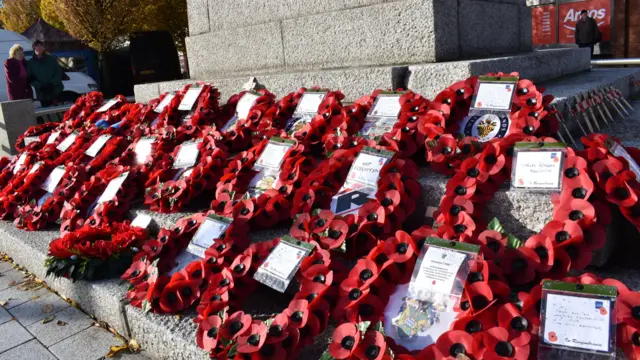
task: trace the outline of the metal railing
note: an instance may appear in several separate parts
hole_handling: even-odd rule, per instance
[[[50,107],[40,108],[35,110],[35,115],[38,123],[51,122],[58,122],[62,120],[64,113],[70,109],[73,104],[67,104],[65,105],[56,106]],[[135,97],[131,96],[130,97],[126,97],[127,101],[131,102],[135,100]]]
[[[620,58],[616,59],[591,59],[591,66],[623,66],[627,65],[638,66],[640,65],[640,58]]]

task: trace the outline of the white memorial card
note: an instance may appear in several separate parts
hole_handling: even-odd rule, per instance
[[[384,95],[380,94],[376,99],[370,114],[374,116],[395,117],[397,118],[400,112],[401,108],[400,100],[400,95]]]
[[[168,106],[175,96],[174,94],[168,93],[163,99],[156,107],[154,110],[154,112],[158,113],[162,113],[164,109]]]
[[[131,223],[132,228],[133,227],[139,227],[145,229],[147,229],[150,224],[152,220],[152,217],[148,215],[144,214],[139,214]]]
[[[96,157],[97,155],[102,149],[107,142],[111,137],[111,135],[110,135],[104,134],[106,135],[102,135],[92,143],[92,144],[85,152],[85,154],[92,157]]]
[[[306,91],[302,96],[295,110],[294,114],[317,114],[320,105],[326,96],[328,92],[322,92]]]
[[[178,107],[178,110],[183,111],[188,111],[192,110],[192,109],[203,89],[203,86],[193,86],[189,88],[189,89],[182,99],[182,100]]]
[[[398,118],[401,108],[400,100],[401,94],[385,94],[383,93],[377,96],[372,108],[367,115],[365,123],[361,131],[366,137],[373,138],[381,136],[385,133],[391,131],[398,120]]]
[[[24,143],[24,146],[28,146],[30,144],[36,142],[40,142],[40,138],[37,136],[29,136],[31,137],[26,137],[23,139]]]
[[[236,114],[238,120],[246,119],[251,109],[257,100],[261,95],[257,93],[251,92],[246,92],[238,102],[236,108]]]
[[[283,236],[260,266],[254,275],[254,279],[278,291],[284,293],[299,267],[302,261],[314,248],[312,244],[303,242],[295,239],[289,236]]]
[[[47,146],[49,144],[52,144],[57,139],[61,132],[60,131],[56,131],[56,132],[51,133],[46,142]]]
[[[58,144],[57,148],[59,151],[64,152],[73,144],[76,139],[77,135],[77,133],[73,132],[59,144]]]
[[[16,162],[13,169],[13,174],[16,174],[22,167],[25,161],[26,161],[27,155],[26,153],[22,153]]]
[[[201,258],[205,258],[205,251],[213,244],[214,240],[220,237],[227,229],[233,220],[229,218],[226,218],[214,215],[209,215],[204,220],[199,227],[188,246],[187,251]]]
[[[570,296],[551,293],[547,295],[545,317],[544,341],[549,344],[560,345],[589,350],[604,351],[609,351],[610,318],[611,304],[609,300]]]
[[[40,161],[36,163],[35,163],[29,171],[27,175],[35,173],[40,167],[42,164],[42,162]]]
[[[125,172],[116,178],[112,179],[107,186],[103,193],[98,200],[97,203],[100,203],[112,200],[115,196],[128,176],[129,172]]]
[[[64,166],[59,166],[54,168],[45,181],[41,186],[42,189],[50,193],[53,193],[64,175],[66,170]]]
[[[194,141],[190,141],[182,143],[175,158],[173,166],[174,169],[182,169],[192,167],[194,166],[198,158],[199,154],[198,144],[202,141],[201,139]]]
[[[410,283],[410,291],[418,293],[428,291],[447,294],[451,293],[453,285],[461,265],[466,258],[466,254],[443,248],[430,246],[424,256],[415,280]]]
[[[108,110],[120,101],[120,100],[114,98],[110,100],[97,110],[96,112],[101,113],[108,111]]]
[[[377,184],[382,167],[390,160],[390,157],[376,155],[362,151],[357,157],[350,169],[342,189],[350,188],[351,183],[358,183],[371,186],[377,188]]]
[[[518,153],[515,171],[516,178],[515,185],[516,188],[553,189],[558,189],[560,185],[562,166],[561,160],[564,155],[562,151],[540,151],[528,152],[525,151]]]
[[[135,160],[136,164],[141,165],[139,164],[144,164],[147,158],[151,153],[153,144],[157,139],[154,137],[144,137],[137,141],[134,149],[135,155]]]
[[[507,83],[496,83],[486,82],[488,83],[478,82],[478,89],[474,101],[473,107],[477,109],[505,111],[510,111],[515,88],[515,84]]]

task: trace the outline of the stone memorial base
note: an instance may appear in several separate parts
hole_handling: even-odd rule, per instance
[[[0,156],[11,156],[16,154],[15,143],[18,137],[24,133],[29,127],[37,125],[36,118],[34,114],[33,100],[19,100],[15,101],[0,102]]]

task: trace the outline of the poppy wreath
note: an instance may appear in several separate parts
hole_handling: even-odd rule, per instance
[[[221,251],[216,250],[225,242],[215,242],[207,252],[207,258],[193,262],[174,277],[183,279],[181,285],[176,284],[161,302],[172,311],[170,297],[182,298],[186,286],[191,287],[198,302],[197,311],[198,315],[194,320],[198,325],[196,339],[198,346],[209,352],[211,358],[222,359],[233,359],[239,356],[264,359],[293,359],[298,357],[300,350],[314,343],[314,338],[326,330],[331,312],[335,303],[332,298],[337,291],[336,283],[345,276],[342,264],[331,259],[331,253],[314,242],[315,248],[309,256],[304,259],[295,275],[296,292],[286,308],[280,313],[265,320],[258,320],[242,311],[243,301],[258,290],[260,285],[253,276],[270,252],[278,244],[279,239],[253,244],[238,255],[226,248]],[[209,285],[198,286],[202,282]]]
[[[283,130],[286,128],[287,122],[292,116],[295,111],[300,100],[307,89],[305,88],[301,88],[297,91],[289,93],[268,109],[264,115],[260,119],[256,130],[260,133],[271,130]],[[266,133],[262,135],[270,138],[273,134]],[[278,132],[279,136],[284,137],[286,134]]]
[[[182,124],[178,127],[178,133],[182,133],[186,135],[191,139],[202,137],[203,129],[214,126],[217,128],[224,124],[228,118],[219,106],[220,94],[219,90],[211,85],[204,85],[204,88],[198,100],[192,115],[186,123]]]
[[[72,197],[65,202],[60,217],[61,225],[60,230],[63,235],[80,227],[85,224],[92,226],[99,226],[103,223],[108,223],[122,221],[130,207],[132,202],[142,191],[141,184],[136,180],[141,173],[135,168],[112,165],[107,166],[89,178]],[[112,180],[125,173],[128,171],[128,175],[114,197],[110,200],[98,204],[97,201]]]
[[[87,94],[81,95],[64,115],[62,123],[66,131],[70,132],[74,129],[80,128],[84,123],[95,111],[101,107],[104,101],[104,97],[102,93],[94,91]]]
[[[121,136],[134,139],[144,136],[150,132],[150,123],[159,115],[153,111],[160,99],[154,99],[149,101],[149,105],[145,105],[137,103],[129,105],[131,106],[128,112],[121,121],[105,129],[103,133]]]
[[[190,88],[195,85],[188,84],[181,90],[176,91],[172,100],[163,110],[158,117],[158,121],[152,128],[152,133],[160,130],[168,126],[172,126],[180,130],[179,133],[188,132],[194,132],[199,127],[215,124],[218,117],[221,116],[221,110],[219,105],[220,93],[212,84],[198,83],[194,86],[202,86],[203,88],[194,106],[194,110],[191,118],[186,124],[182,124],[185,113],[178,108],[184,96]],[[169,94],[166,92],[161,98],[162,99]]]
[[[44,124],[32,126],[28,128],[25,132],[18,137],[15,143],[15,149],[20,153],[27,147],[32,150],[38,150],[43,147],[52,130],[53,130],[59,126],[59,123],[53,122],[49,122]],[[39,141],[33,142],[27,146],[24,139],[28,137],[38,137]]]
[[[304,147],[296,142],[284,155],[279,176],[272,189],[268,189],[257,197],[249,197],[248,193],[249,183],[258,172],[253,167],[267,145],[269,140],[263,140],[254,147],[235,156],[229,163],[215,188],[215,198],[212,202],[210,208],[218,214],[236,219],[241,218],[246,220],[251,229],[261,229],[272,228],[291,218],[290,213],[294,194],[306,177],[316,166],[315,160],[311,157],[303,155]]]
[[[117,101],[107,110],[103,112],[98,112],[96,108],[81,125],[80,128],[87,128],[93,125],[99,127],[107,127],[119,122],[132,108],[133,104],[128,103],[126,99],[123,95],[117,95],[112,99]]]
[[[98,226],[84,226],[72,232],[67,233],[51,242],[49,246],[48,256],[44,263],[47,268],[47,276],[63,277],[74,280],[95,280],[117,276],[123,273],[131,264],[135,255],[140,252],[143,245],[148,239],[147,231],[143,228],[131,226],[128,222],[108,224],[104,223]]]
[[[582,154],[588,161],[589,172],[595,175],[595,192],[600,198],[613,204],[619,208],[621,212],[636,228],[640,229],[640,203],[638,203],[638,195],[640,192],[640,184],[636,178],[634,172],[630,170],[629,162],[624,157],[614,157],[606,147],[618,142],[618,146],[623,146],[616,139],[607,135],[599,134],[592,134],[582,139],[585,148]],[[637,148],[627,147],[624,148],[634,161],[640,160],[640,152]]]
[[[172,168],[173,162],[181,146],[176,146],[169,161],[157,161],[156,169],[152,171],[146,184],[144,202],[152,211],[167,213],[177,212],[206,191],[213,191],[227,163],[228,154],[221,148],[216,147],[210,142],[201,141],[197,146],[200,152],[198,161],[186,176],[175,179],[181,170]]]
[[[49,198],[45,200],[43,204],[38,205],[38,200],[47,193],[44,189],[38,188],[27,203],[18,207],[15,213],[14,225],[22,230],[33,231],[44,229],[50,224],[56,222],[60,217],[61,212],[66,199],[72,196],[83,184],[86,173],[83,167],[70,164],[65,169],[65,173]]]
[[[415,209],[417,200],[420,196],[421,187],[417,181],[418,169],[411,160],[394,157],[381,169],[375,198],[370,200],[361,207],[357,213],[344,216],[336,216],[329,210],[321,210],[330,208],[331,198],[336,195],[344,182],[351,166],[362,146],[349,149],[336,151],[331,158],[322,163],[303,180],[302,187],[295,193],[291,215],[296,219],[291,229],[291,235],[301,240],[313,239],[318,242],[322,248],[343,251],[348,258],[358,258],[368,253],[377,243],[377,239],[392,234],[399,229]]]
[[[210,269],[221,264],[223,260],[222,256],[217,257],[208,255],[212,251],[220,252],[227,256],[234,256],[240,253],[249,246],[250,241],[245,219],[234,219],[220,239],[214,239],[215,249],[209,248],[205,254],[206,260],[203,265],[208,270],[198,274],[193,267],[181,269],[172,275],[167,274],[176,266],[175,260],[180,253],[185,250],[200,225],[210,213],[200,213],[178,220],[172,229],[160,229],[156,239],[146,240],[140,252],[136,254],[130,267],[120,278],[131,283],[126,297],[132,306],[142,308],[145,312],[152,311],[156,313],[169,313],[181,311],[190,307],[200,296],[199,288],[204,276],[210,275]],[[191,287],[195,282],[189,280],[197,280],[196,290],[187,295],[188,291],[182,292],[178,298],[172,296],[177,288]],[[188,278],[181,277],[186,274]]]
[[[50,161],[35,163],[28,169],[24,167],[18,172],[0,192],[0,219],[8,219],[13,217],[16,210],[19,206],[24,205],[27,201],[35,196],[39,191],[41,186],[44,182],[50,172],[54,167]]]
[[[52,160],[55,166],[62,165],[70,162],[76,164],[86,155],[84,153],[89,147],[94,137],[92,134],[87,131],[80,131],[71,145],[67,149],[66,151],[61,151],[57,148],[58,142],[54,147],[52,143],[44,147],[40,153],[42,156]],[[61,142],[72,133],[68,133],[65,137],[65,134],[61,133],[56,140]]]
[[[137,166],[141,168],[141,172],[146,173],[150,173],[153,169],[160,168],[164,168],[169,165],[170,158],[169,157],[175,146],[175,140],[164,137],[156,137],[151,145],[151,149],[148,155],[142,163],[137,163],[137,159],[136,148],[139,142],[145,140],[143,136],[136,137],[127,148],[122,153],[118,158],[114,159],[111,163],[122,166]],[[164,164],[160,165],[163,160]]]
[[[89,175],[91,175],[105,167],[108,162],[120,156],[127,148],[129,144],[128,140],[119,136],[113,136],[107,140],[107,141],[95,157],[92,157],[83,153],[82,159],[77,159],[86,164],[86,170]],[[101,137],[99,136],[94,136],[91,145]]]
[[[411,91],[398,90],[397,93],[403,93],[398,100],[401,106],[397,121],[391,130],[378,137],[369,139],[359,137],[350,139],[352,144],[359,143],[363,143],[368,146],[381,148],[396,152],[400,158],[409,158],[421,150],[424,145],[425,133],[423,127],[417,125],[424,122],[429,111],[436,111],[431,109],[431,101],[418,94]],[[376,98],[384,91],[379,89],[370,94],[355,101],[356,104],[360,104],[362,106],[356,110],[359,114],[364,114],[357,124],[358,131],[363,127],[367,112],[372,108]],[[342,148],[349,145],[346,143],[342,143]]]

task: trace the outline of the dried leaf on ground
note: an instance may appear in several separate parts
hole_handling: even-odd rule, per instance
[[[115,345],[117,346],[112,346],[111,345],[110,350],[106,356],[108,358],[112,358],[118,354],[122,352],[129,351],[129,349],[128,345]]]
[[[140,346],[138,343],[135,339],[131,339],[128,346],[130,351],[136,353],[140,351]]]
[[[0,306],[3,307],[8,303],[8,300],[0,300]]]
[[[42,306],[42,312],[46,314],[48,314],[52,312],[53,310],[53,305],[49,304],[47,304]]]
[[[59,326],[66,326],[67,324],[66,322],[59,320],[58,320],[56,324]]]
[[[56,316],[54,315],[50,315],[52,316],[47,317],[42,320],[42,324],[46,324],[54,320]]]
[[[8,284],[9,287],[15,286],[17,283],[17,282],[12,280],[12,282],[11,280]]]

